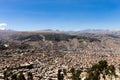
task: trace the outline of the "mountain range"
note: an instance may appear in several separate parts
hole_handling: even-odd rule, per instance
[[[118,30],[119,31],[115,30],[94,30],[96,29],[91,30],[91,29],[79,31],[62,31],[56,30],[46,29],[48,30],[44,30],[32,31],[21,31],[7,30],[0,30],[0,40],[13,40],[20,37],[30,36],[34,35],[32,36],[46,34],[52,35],[55,34],[59,34],[72,35],[73,36],[74,35],[78,36],[93,37],[97,37],[101,38],[101,36],[108,37],[116,38],[120,38],[120,31]]]

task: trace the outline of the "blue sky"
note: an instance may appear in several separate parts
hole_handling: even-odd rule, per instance
[[[67,31],[73,30],[75,31],[87,29],[105,29],[116,30],[120,29],[120,1],[118,0],[0,0],[0,28],[4,29],[4,28],[22,31],[24,30],[25,31],[38,30],[49,29]]]

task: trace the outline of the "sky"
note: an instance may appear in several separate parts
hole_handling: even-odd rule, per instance
[[[5,29],[10,29],[20,31],[24,31],[43,30],[48,29],[66,31],[76,31],[88,29],[103,29],[116,30],[120,30],[120,1],[118,0],[0,0],[0,29],[4,30]]]

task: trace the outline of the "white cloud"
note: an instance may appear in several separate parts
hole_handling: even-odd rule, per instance
[[[5,30],[7,28],[4,28],[8,25],[5,23],[0,23],[0,30]]]
[[[8,26],[7,25],[6,23],[0,23],[0,27],[4,26]]]

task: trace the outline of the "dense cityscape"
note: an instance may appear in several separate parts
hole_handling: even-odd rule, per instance
[[[6,34],[1,36],[0,49],[0,76],[1,80],[116,80],[120,80],[120,75],[119,71],[120,67],[120,51],[119,46],[120,44],[119,39],[120,41],[119,35],[106,34],[86,33],[72,34],[60,32],[22,32],[7,31]],[[101,69],[104,71],[100,72],[91,74],[90,70],[97,72],[98,70],[102,70],[98,68],[100,67],[95,67],[97,63],[101,68],[101,66],[100,62],[102,62],[102,64],[106,64],[105,68]],[[93,76],[96,75],[98,74],[100,77]],[[4,34],[4,31],[0,32]],[[11,33],[11,35],[7,35],[7,34]],[[112,72],[108,70],[112,70],[113,74]],[[4,37],[2,36],[6,36],[6,38]],[[93,77],[89,76],[92,75]],[[91,69],[94,68],[96,69]],[[103,72],[106,71],[108,72]],[[21,77],[22,74],[22,79]]]

